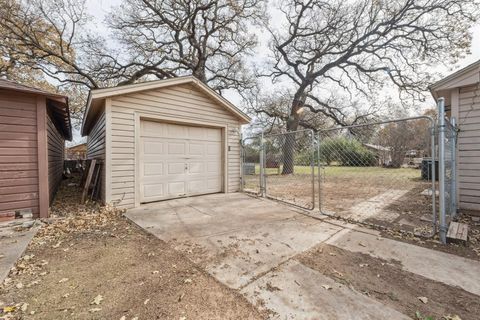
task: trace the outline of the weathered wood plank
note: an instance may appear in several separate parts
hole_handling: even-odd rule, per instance
[[[447,233],[447,242],[452,243],[460,243],[466,245],[468,240],[468,224],[455,222],[451,222]]]

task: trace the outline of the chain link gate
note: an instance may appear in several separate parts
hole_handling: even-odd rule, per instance
[[[270,198],[288,203],[303,208],[312,210],[315,206],[315,147],[314,132],[311,130],[301,130],[283,133],[264,136],[264,170],[265,195]]]
[[[262,135],[247,138],[242,141],[242,187],[244,191],[273,199],[310,210],[318,206],[319,213],[337,217],[351,221],[419,234],[430,237],[436,234],[438,221],[442,243],[447,227],[445,215],[453,219],[456,213],[456,180],[455,173],[456,129],[454,123],[437,123],[429,116],[414,117],[320,130],[315,133],[311,130],[303,130],[278,134]]]
[[[315,149],[315,136],[313,130],[302,130],[285,133],[249,137],[242,140],[242,191],[280,201],[306,209],[312,210],[315,206]]]
[[[241,141],[242,151],[241,158],[242,156],[241,179],[241,183],[242,191],[256,195],[263,195],[263,179],[262,175],[263,165],[263,151],[262,136],[247,137]]]
[[[396,229],[425,234],[436,227],[435,168],[436,164],[435,155],[434,122],[432,118],[425,116],[348,126],[318,131],[319,185],[319,207],[321,213],[356,222],[378,225],[392,229]]]

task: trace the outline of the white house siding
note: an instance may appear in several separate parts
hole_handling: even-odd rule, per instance
[[[112,97],[111,104],[111,150],[111,202],[120,208],[130,208],[135,207],[135,112],[187,122],[204,122],[227,127],[228,145],[231,149],[227,153],[228,169],[226,173],[228,178],[227,192],[237,192],[240,187],[240,148],[239,144],[240,122],[234,115],[195,87],[189,84],[185,84]]]
[[[56,192],[61,183],[63,174],[64,150],[65,141],[62,135],[58,130],[52,120],[48,114],[47,119],[47,134],[48,156],[49,195],[49,200],[50,204],[52,203]]]
[[[87,143],[87,159],[95,159],[104,161],[102,167],[101,176],[102,174],[101,185],[101,191],[100,196],[102,201],[105,202],[106,186],[105,180],[106,170],[105,162],[106,136],[105,134],[106,130],[106,117],[104,111],[98,117],[88,136]]]
[[[480,210],[480,86],[460,87],[459,96],[459,105],[458,122],[460,129],[458,140],[458,176],[460,190],[459,193],[460,208],[478,210]]]

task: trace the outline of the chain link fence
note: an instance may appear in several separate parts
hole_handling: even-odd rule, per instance
[[[255,136],[253,137],[249,137],[242,140],[242,169],[241,167],[242,175],[242,190],[245,192],[251,193],[255,195],[262,195],[262,186],[263,184],[261,180],[262,179],[261,171],[263,170],[263,166],[261,165],[263,158],[263,151],[262,136]]]
[[[455,144],[456,133],[455,126],[448,123],[443,126],[439,123],[438,127],[433,119],[427,116],[408,118],[335,128],[315,132],[307,130],[251,137],[243,140],[242,186],[244,191],[267,197],[307,209],[319,208],[317,213],[333,216],[347,220],[430,236],[435,235],[440,216],[440,232],[445,232],[446,225],[442,213],[442,204],[447,215],[453,218],[456,211]]]
[[[445,166],[444,178],[445,188],[445,213],[447,217],[451,220],[455,219],[456,215],[456,174],[455,170],[456,154],[456,137],[457,133],[456,131],[455,124],[447,120],[445,122],[445,136],[444,140]]]
[[[429,118],[420,117],[336,128],[318,131],[319,150],[320,192],[319,207],[321,212],[354,221],[374,224],[419,233],[428,233],[436,219],[433,214],[435,203],[435,178],[432,172],[435,162],[432,158],[434,151],[432,147],[432,129],[433,121]]]
[[[278,134],[268,135],[264,136],[265,172],[265,195],[270,198],[286,202],[307,209],[313,209],[315,205],[315,149],[314,132],[311,130],[304,130]]]

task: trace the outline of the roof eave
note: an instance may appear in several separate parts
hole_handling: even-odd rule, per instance
[[[122,86],[116,87],[97,89],[91,90],[88,95],[86,107],[82,122],[81,133],[83,137],[89,134],[89,127],[88,123],[90,114],[92,111],[92,105],[96,100],[103,99],[110,97],[142,91],[182,84],[191,83],[195,85],[210,95],[215,100],[219,102],[233,113],[240,119],[242,124],[246,124],[250,122],[251,118],[226,99],[202,82],[193,76],[183,76],[159,81],[145,82],[126,86],[122,88]]]
[[[439,91],[443,89],[447,89],[449,83],[453,82],[456,79],[464,75],[469,72],[473,71],[477,68],[480,73],[480,60],[477,61],[453,73],[434,83],[428,87],[431,92],[435,91]]]

